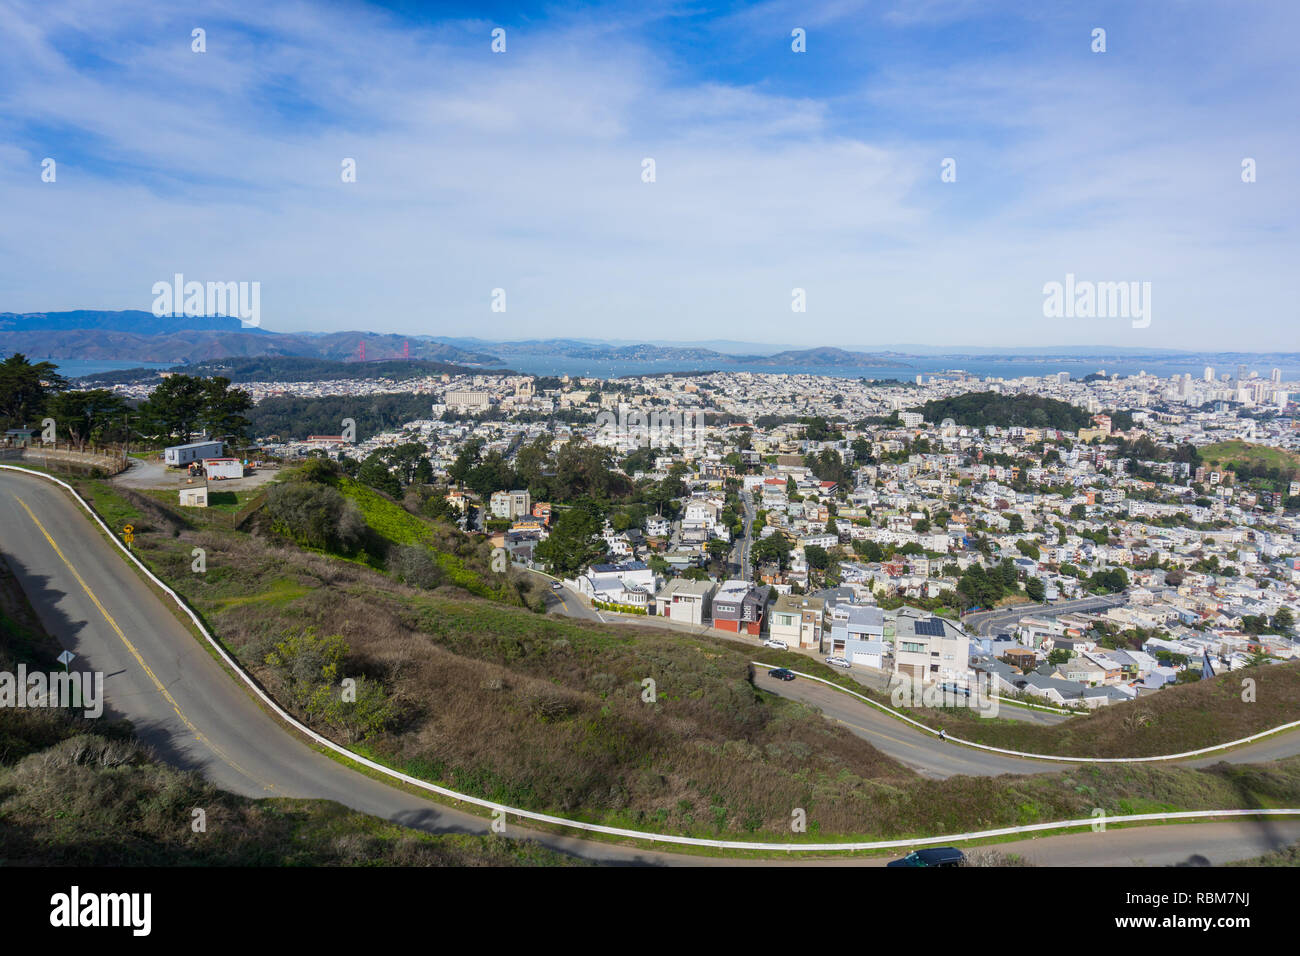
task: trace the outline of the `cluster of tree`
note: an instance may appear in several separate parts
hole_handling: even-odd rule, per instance
[[[604,519],[600,509],[588,503],[562,510],[555,519],[549,537],[536,545],[534,556],[552,574],[559,577],[571,577],[586,567],[601,560],[608,550],[601,533]]]
[[[991,607],[1003,598],[1019,591],[1018,581],[1019,577],[1017,569],[1010,560],[1006,559],[987,571],[981,564],[972,564],[959,579],[957,589],[967,604],[972,606]]]
[[[1034,395],[1004,395],[992,392],[973,392],[948,398],[932,400],[912,410],[922,413],[926,421],[937,422],[949,417],[959,425],[982,427],[990,425],[1001,427],[1039,427],[1075,431],[1090,424],[1092,416],[1085,410],[1066,402]]]
[[[248,392],[231,387],[229,380],[221,377],[207,378],[178,374],[162,379],[149,397],[134,408],[113,391],[105,389],[72,390],[50,362],[31,363],[20,353],[0,362],[0,423],[6,428],[25,427],[38,428],[45,417],[55,420],[55,437],[84,446],[91,442],[126,442],[135,434],[159,442],[188,442],[195,432],[203,432],[213,438],[228,441],[242,439],[250,423],[244,414],[253,406]]]
[[[1292,611],[1286,607],[1280,607],[1270,620],[1266,615],[1244,615],[1242,619],[1242,630],[1250,634],[1276,634],[1286,636],[1290,636],[1295,624],[1295,617]]]
[[[0,423],[6,428],[34,427],[38,425],[51,398],[67,386],[66,380],[57,373],[57,366],[48,362],[30,363],[24,354],[17,353],[0,362]]]
[[[363,542],[368,526],[356,505],[328,482],[304,478],[272,485],[268,492],[265,507],[271,519],[273,529],[305,547],[346,554],[355,552]]]
[[[852,482],[852,471],[844,462],[839,452],[832,448],[824,448],[818,454],[809,453],[805,459],[805,464],[819,481],[835,481],[841,489],[850,486]]]
[[[138,408],[138,431],[146,437],[161,442],[187,442],[194,433],[202,431],[211,438],[226,441],[242,439],[247,433],[250,423],[245,415],[254,405],[248,391],[231,387],[230,381],[223,377],[207,378],[177,374],[163,379],[150,395]]]
[[[352,419],[356,426],[355,439],[363,440],[385,430],[393,429],[413,420],[426,419],[431,416],[431,406],[428,396],[408,394],[385,394],[365,396],[332,396],[310,397],[280,396],[265,398],[254,407],[249,415],[251,431],[254,435],[301,439],[311,435],[337,435],[341,433],[344,419]]]

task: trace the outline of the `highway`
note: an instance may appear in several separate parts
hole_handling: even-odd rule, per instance
[[[109,715],[131,719],[140,737],[171,765],[199,771],[223,788],[252,797],[274,796],[330,799],[359,811],[430,832],[487,833],[490,821],[383,783],[324,756],[272,716],[206,650],[67,494],[40,478],[0,470],[0,547],[47,630],[78,656],[73,667],[104,672]],[[949,749],[927,755],[923,735],[898,722],[845,707],[844,722],[887,752],[900,749],[890,738],[902,739],[913,762],[941,775],[959,772],[1006,773],[974,750],[958,756],[954,745],[932,744]],[[597,862],[628,865],[735,865],[734,860],[658,852],[527,830],[511,819],[508,834]],[[1284,823],[1206,823],[1224,859],[1258,854],[1262,834],[1276,834]],[[1187,827],[1126,829],[1109,860],[1120,863],[1139,853],[1167,850],[1169,834]],[[1052,768],[1032,761],[1019,761],[1038,771]],[[1195,853],[1199,844],[1184,839],[1183,849]],[[1252,759],[1269,759],[1262,751]],[[1289,741],[1281,749],[1294,752]]]

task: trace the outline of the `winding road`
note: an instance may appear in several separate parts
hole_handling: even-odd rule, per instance
[[[48,632],[77,655],[73,667],[104,672],[109,714],[131,719],[141,739],[169,764],[198,771],[222,787],[244,795],[331,799],[359,811],[430,832],[486,833],[491,821],[383,783],[319,753],[272,715],[226,671],[62,489],[38,477],[0,470],[0,549]],[[801,680],[772,689],[763,675],[761,685],[813,704],[890,755],[932,774],[1034,772],[1061,768],[1057,765],[988,755],[939,743],[861,703]],[[1100,834],[1038,838],[998,846],[1005,852],[1033,852],[1035,861],[1065,865],[1118,864],[1141,858],[1152,862],[1171,851],[1170,830],[1193,832],[1191,826],[1127,828]],[[529,830],[510,820],[509,833],[586,859],[609,864],[672,865],[737,864],[736,860],[660,852]],[[1195,825],[1215,862],[1254,855],[1300,838],[1300,824],[1276,820],[1251,823],[1236,821]],[[1263,760],[1300,751],[1300,735],[1292,734],[1212,759]],[[1199,842],[1184,837],[1174,841],[1184,855],[1198,852]],[[829,861],[858,866],[862,860]],[[778,860],[764,865],[806,862]]]

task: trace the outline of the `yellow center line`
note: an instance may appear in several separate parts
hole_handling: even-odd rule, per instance
[[[273,792],[276,788],[268,782],[260,780],[236,763],[198,729],[182,711],[177,702],[147,664],[116,622],[30,508],[19,496],[13,495],[94,604],[131,654],[194,737],[211,750],[227,764],[248,779]]]

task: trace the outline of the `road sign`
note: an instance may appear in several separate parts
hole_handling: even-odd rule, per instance
[[[68,650],[64,650],[56,659],[66,667],[74,659],[76,655]]]
[[[131,545],[134,540],[134,530],[133,525],[128,524],[123,527],[123,537],[126,544]]]

